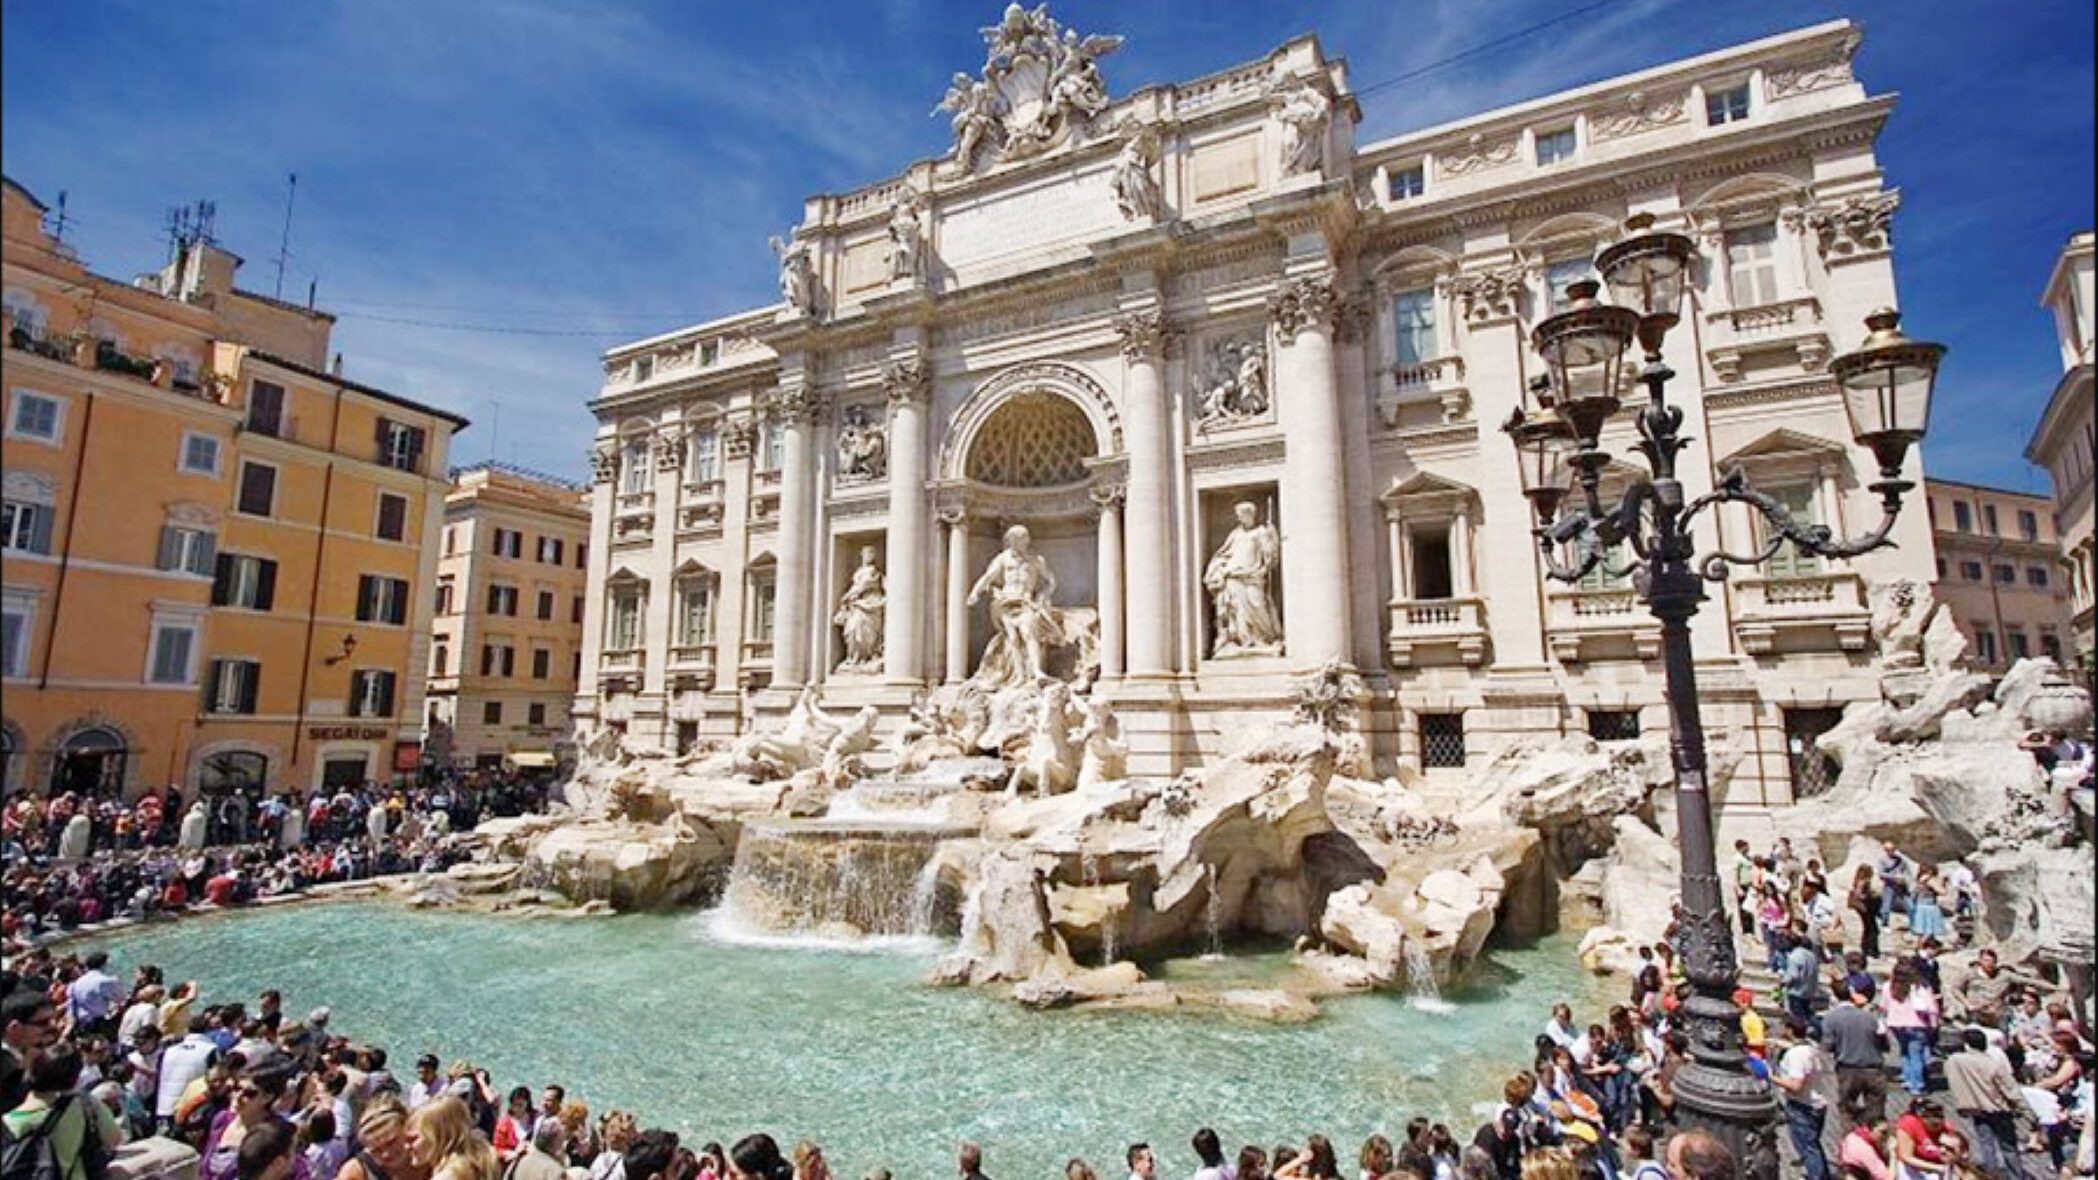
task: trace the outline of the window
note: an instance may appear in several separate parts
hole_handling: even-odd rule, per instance
[[[1572,126],[1546,131],[1539,131],[1535,137],[1536,163],[1541,166],[1552,166],[1574,159],[1577,148],[1576,130]]]
[[[1965,501],[1954,501],[1954,511],[1955,527],[1957,531],[1964,533],[1973,532],[1973,518],[1971,505]]]
[[[408,501],[406,497],[391,493],[381,492],[377,498],[377,518],[375,533],[379,539],[398,542],[405,541]]]
[[[492,529],[492,551],[494,556],[511,559],[521,559],[523,534],[519,531],[499,528]]]
[[[193,679],[193,656],[195,652],[196,625],[193,619],[156,619],[152,625],[148,682],[158,684],[190,684]]]
[[[1998,661],[1998,646],[1996,633],[1992,629],[1977,626],[1976,631],[1977,649],[1983,662],[1992,665]]]
[[[1769,578],[1794,578],[1812,576],[1822,571],[1822,558],[1803,550],[1787,539],[1765,566]],[[1819,523],[1816,490],[1812,484],[1796,484],[1770,489],[1770,495],[1781,503],[1787,514],[1800,524],[1811,526]]]
[[[1730,296],[1735,307],[1745,308],[1770,305],[1779,301],[1775,257],[1776,226],[1773,221],[1726,231],[1724,241],[1728,267]]]
[[[539,563],[558,565],[562,563],[564,546],[562,539],[549,536],[542,536],[537,539],[536,559]]]
[[[1750,87],[1744,82],[1733,86],[1709,89],[1706,94],[1706,112],[1708,126],[1720,126],[1746,120],[1750,112]]]
[[[1545,280],[1547,295],[1547,314],[1557,314],[1565,310],[1569,303],[1566,291],[1573,283],[1596,277],[1591,259],[1581,258],[1564,260],[1549,264],[1546,269]]]
[[[549,590],[541,590],[537,592],[536,615],[539,620],[546,621],[552,620],[555,608],[555,594]]]
[[[154,568],[165,571],[182,571],[201,576],[213,576],[215,571],[215,534],[210,531],[186,526],[168,525],[160,530]]]
[[[2022,660],[2030,657],[2030,649],[2027,635],[2021,628],[2007,628],[2006,634],[2009,656],[2012,660]]]
[[[1983,580],[1983,567],[1979,561],[1962,561],[1960,565],[1961,575],[1964,580],[1971,582],[1979,582]]]
[[[220,440],[214,436],[186,431],[181,439],[178,469],[186,473],[214,476],[218,475],[220,467]]]
[[[1949,568],[1947,560],[1942,557],[1938,557],[1935,562],[1936,570],[1936,575],[1939,580],[1943,580],[1947,577]]]
[[[676,751],[679,755],[688,754],[697,743],[699,734],[698,722],[680,721],[676,723],[675,739]]]
[[[1809,708],[1786,708],[1781,711],[1793,796],[1797,800],[1824,794],[1836,783],[1839,767],[1818,749],[1818,740],[1842,720],[1841,709]]]
[[[377,450],[377,461],[386,466],[403,471],[419,471],[426,437],[425,431],[420,428],[381,417],[377,420],[375,430]]]
[[[33,606],[27,599],[9,598],[0,609],[0,675],[10,678],[18,678],[26,675]]]
[[[258,380],[251,384],[246,426],[249,431],[273,437],[282,437],[285,433],[284,407],[285,391],[282,385]]]
[[[758,581],[754,584],[750,612],[750,641],[769,644],[773,639],[776,602],[776,584],[769,579]]]
[[[778,472],[783,466],[785,431],[784,425],[777,420],[767,419],[761,429],[759,460],[759,470],[765,472]]]
[[[489,725],[498,725],[502,723],[503,713],[502,703],[498,701],[486,701],[483,707],[483,723]]]
[[[2017,581],[2017,570],[2011,565],[1998,564],[1993,566],[1993,577],[1996,584],[2015,585]]]
[[[515,672],[515,648],[507,643],[483,645],[482,676],[498,675],[505,678],[513,677]]]
[[[64,404],[59,398],[19,389],[14,392],[6,433],[7,437],[52,444],[60,442]]]
[[[250,555],[221,553],[216,558],[211,603],[216,606],[227,606],[263,611],[272,610],[278,563],[273,560]]]
[[[245,515],[268,517],[274,515],[274,502],[277,480],[277,470],[271,465],[245,460],[241,465],[236,510]]]
[[[453,613],[454,598],[456,586],[452,578],[448,576],[439,580],[436,588],[433,612],[436,616],[446,616]]]
[[[613,592],[609,605],[606,639],[606,647],[610,650],[628,651],[641,647],[642,601],[639,591],[628,589]]]
[[[486,609],[487,614],[515,617],[518,611],[518,589],[514,586],[492,584],[487,588]]]
[[[436,677],[445,677],[449,675],[449,650],[447,645],[441,641],[433,645],[431,676]]]
[[[681,585],[677,640],[680,646],[698,646],[709,642],[712,604],[712,587],[709,582],[691,578]]]
[[[211,661],[207,694],[207,711],[216,714],[252,715],[256,712],[261,664],[255,660],[222,658]]]
[[[576,549],[575,569],[587,569],[588,555],[588,542],[578,542]]]
[[[636,440],[629,443],[623,448],[621,470],[621,493],[628,495],[640,494],[648,490],[649,469],[648,460],[649,448],[646,440]]]
[[[389,669],[362,669],[351,672],[349,714],[352,717],[389,717],[393,715],[396,673]]]
[[[710,483],[718,479],[719,447],[719,436],[714,430],[697,430],[688,437],[687,450],[687,481],[696,484]]]
[[[1413,583],[1413,598],[1417,600],[1442,600],[1454,597],[1453,572],[1449,537],[1446,531],[1430,534],[1416,530],[1410,537]]]
[[[533,679],[544,680],[550,676],[552,654],[550,649],[542,648],[535,648],[532,653],[531,674]]]
[[[2048,571],[2042,566],[2028,566],[2026,570],[2026,579],[2029,586],[2036,589],[2046,589],[2049,584]]]
[[[1418,732],[1423,768],[1462,768],[1466,763],[1465,737],[1462,713],[1424,713],[1419,715]]]
[[[1434,291],[1431,287],[1400,292],[1394,297],[1393,309],[1396,326],[1396,354],[1399,365],[1417,365],[1437,357]]]
[[[1982,508],[1984,531],[1991,536],[1996,536],[2000,535],[1997,507],[1992,504],[1985,504]]]
[[[2028,510],[2020,510],[2017,515],[2020,533],[2023,539],[2029,543],[2038,541],[2038,529],[2036,513]]]
[[[12,499],[0,503],[0,547],[9,551],[49,555],[51,547],[50,531],[54,515],[51,506]]]
[[[457,529],[452,526],[446,526],[443,530],[443,552],[445,556],[451,556],[456,553],[457,541]]]
[[[405,624],[409,587],[405,580],[377,575],[360,575],[355,618],[361,622],[378,622],[395,625]]]
[[[584,596],[573,596],[571,602],[571,611],[570,620],[572,624],[579,624],[583,622],[586,603]]]
[[[1388,173],[1391,199],[1395,201],[1415,198],[1423,195],[1425,188],[1425,170],[1423,165],[1416,164],[1392,170]]]
[[[647,381],[653,377],[655,368],[653,356],[644,355],[636,358],[633,363],[633,379],[637,382]]]
[[[2040,644],[2043,655],[2058,662],[2062,659],[2062,646],[2059,637],[2051,632],[2043,632],[2040,637]]]
[[[538,702],[528,704],[528,711],[527,724],[534,727],[543,727],[546,723],[546,704]]]
[[[1638,710],[1604,710],[1590,709],[1585,712],[1589,736],[1598,741],[1637,741],[1641,738],[1640,715]]]

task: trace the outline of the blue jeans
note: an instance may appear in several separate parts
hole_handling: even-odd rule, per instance
[[[1924,1094],[1929,1056],[1930,1032],[1926,1029],[1918,1027],[1893,1030],[1901,1058],[1902,1086],[1912,1095]]]
[[[1821,1142],[1826,1116],[1826,1110],[1786,1099],[1783,1103],[1792,1144],[1800,1160],[1806,1180],[1829,1180],[1830,1173],[1827,1159]]]
[[[1814,1008],[1812,998],[1786,991],[1785,1000],[1787,1012],[1800,1018],[1807,1026],[1811,1035],[1818,1038],[1821,1032],[1821,1022]]]
[[[2005,1177],[2011,1180],[2026,1180],[2015,1117],[2008,1112],[2000,1113],[1974,1112],[1970,1117],[1974,1132],[1973,1138],[1976,1160],[1986,1174],[1993,1177]]]

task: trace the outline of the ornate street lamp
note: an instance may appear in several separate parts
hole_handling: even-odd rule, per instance
[[[1837,540],[1828,528],[1796,520],[1779,501],[1750,488],[1737,470],[1710,493],[1687,501],[1675,465],[1688,440],[1681,432],[1683,412],[1666,401],[1666,384],[1674,375],[1661,358],[1662,340],[1677,322],[1696,256],[1695,244],[1684,235],[1653,231],[1650,216],[1627,221],[1632,236],[1602,252],[1597,265],[1617,304],[1602,304],[1595,282],[1572,284],[1568,309],[1536,325],[1532,340],[1547,369],[1505,427],[1517,449],[1524,491],[1538,517],[1534,531],[1549,577],[1573,584],[1598,567],[1617,544],[1629,544],[1634,588],[1660,623],[1679,823],[1683,959],[1694,992],[1683,1010],[1693,1057],[1674,1078],[1673,1090],[1686,1123],[1712,1133],[1732,1149],[1745,1177],[1776,1180],[1778,1107],[1771,1088],[1747,1072],[1733,994],[1739,975],[1731,922],[1718,877],[1705,748],[1688,623],[1704,599],[1703,582],[1724,580],[1731,565],[1760,566],[1787,543],[1823,557],[1850,557],[1885,546],[1910,482],[1901,477],[1906,454],[1923,436],[1943,347],[1902,337],[1893,311],[1873,312],[1864,346],[1832,362],[1857,443],[1872,450],[1880,468],[1881,523],[1862,537]],[[1646,357],[1637,379],[1648,388],[1635,446],[1652,474],[1634,479],[1613,505],[1602,503],[1599,474],[1611,457],[1600,446],[1601,427],[1619,410],[1623,356],[1636,338]],[[1747,504],[1766,522],[1770,536],[1751,554],[1694,553],[1693,522],[1703,511],[1728,501]]]

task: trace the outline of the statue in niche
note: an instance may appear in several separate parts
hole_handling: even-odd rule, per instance
[[[998,631],[985,650],[976,678],[996,684],[1030,683],[1046,675],[1044,651],[1059,629],[1051,609],[1056,580],[1045,558],[1031,551],[1031,535],[1025,526],[1015,525],[1005,531],[1003,548],[968,593],[967,603],[973,607],[989,593],[991,618]]]
[[[1257,337],[1220,341],[1208,350],[1203,377],[1203,387],[1198,398],[1198,420],[1204,428],[1264,417],[1270,408],[1265,341]]]
[[[1269,107],[1283,127],[1282,172],[1286,176],[1321,172],[1324,161],[1326,134],[1332,111],[1332,101],[1306,78],[1278,74],[1266,87]]]
[[[1238,524],[1206,565],[1202,583],[1212,596],[1214,627],[1212,657],[1276,653],[1281,650],[1282,630],[1268,587],[1279,556],[1279,542],[1274,526],[1260,521],[1258,509],[1252,502],[1239,502],[1233,509]]]
[[[836,441],[840,482],[879,479],[887,474],[887,442],[884,428],[873,421],[867,409],[855,405],[844,412]]]
[[[885,592],[883,572],[876,564],[876,551],[871,545],[860,549],[859,563],[834,612],[833,621],[841,630],[845,653],[840,671],[875,670],[881,663],[884,630]]]
[[[779,262],[779,288],[783,299],[796,314],[810,316],[816,315],[816,289],[814,267],[807,242],[792,233],[784,240],[776,236],[769,239],[770,246]]]
[[[951,125],[956,141],[955,162],[957,171],[965,173],[972,169],[978,153],[984,144],[999,132],[1001,126],[1002,102],[997,91],[989,83],[973,79],[966,73],[956,72],[945,97],[932,113],[951,112]]]
[[[1112,188],[1119,211],[1125,220],[1151,220],[1158,217],[1162,206],[1159,184],[1152,173],[1160,147],[1156,128],[1148,126],[1128,127],[1128,136],[1117,158],[1112,177]]]
[[[915,191],[906,188],[898,197],[892,209],[887,231],[890,244],[889,259],[890,280],[917,283],[923,278],[925,234],[920,201]]]

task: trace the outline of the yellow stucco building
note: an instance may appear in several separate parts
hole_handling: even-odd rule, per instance
[[[199,234],[179,242],[167,266],[128,284],[93,273],[43,229],[45,209],[24,187],[5,181],[1,249],[5,310],[0,385],[4,385],[4,639],[0,728],[6,788],[134,794],[165,783],[209,791],[262,782],[278,789],[384,778],[416,766],[437,550],[424,542],[441,528],[450,438],[466,420],[328,371],[331,316],[234,287],[239,259]]]

